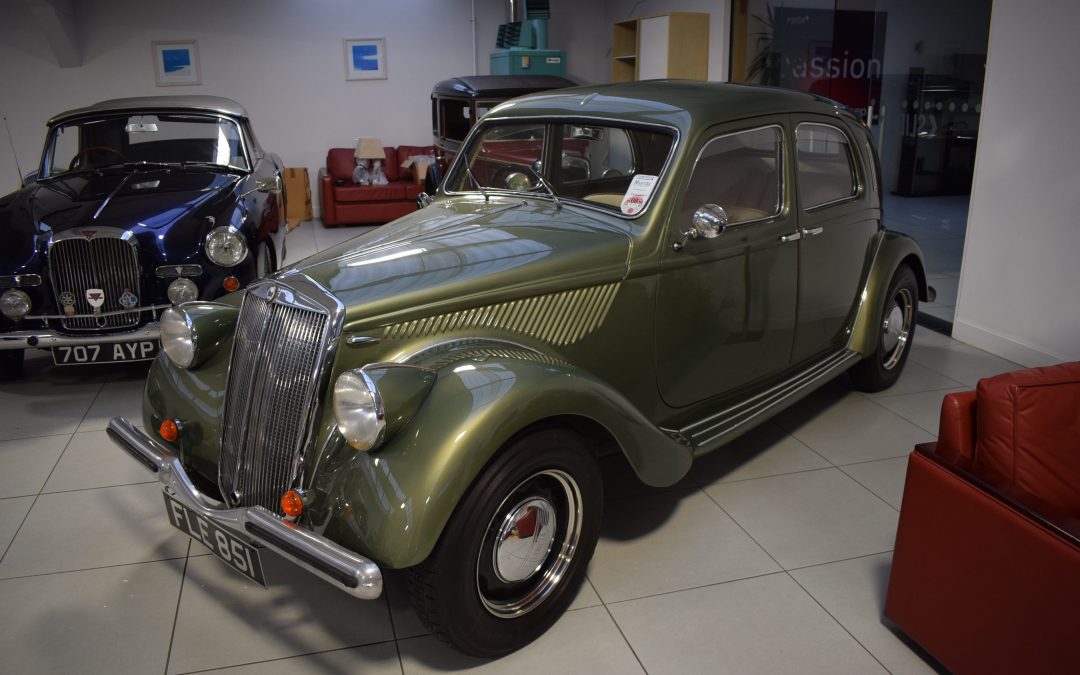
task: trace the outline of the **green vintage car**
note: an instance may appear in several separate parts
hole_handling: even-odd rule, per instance
[[[416,213],[289,267],[215,302],[190,302],[166,311],[160,322],[164,353],[154,362],[145,391],[142,429],[118,417],[109,426],[111,437],[165,483],[165,511],[172,522],[253,581],[265,583],[259,553],[266,547],[360,599],[380,596],[383,570],[408,568],[413,603],[434,634],[470,655],[502,655],[535,639],[560,616],[581,584],[600,532],[604,491],[597,457],[619,452],[646,485],[671,486],[689,471],[695,457],[717,449],[847,369],[859,389],[879,390],[895,382],[910,350],[918,302],[932,297],[916,242],[883,228],[877,158],[868,132],[854,115],[831,101],[797,92],[720,84],[657,81],[562,90],[523,97],[498,106],[472,131],[437,196]]]

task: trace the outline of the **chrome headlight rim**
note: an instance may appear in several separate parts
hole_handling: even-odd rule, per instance
[[[250,250],[243,236],[238,229],[229,225],[215,227],[207,235],[204,241],[204,251],[208,259],[215,265],[225,268],[231,268],[241,264],[250,257]],[[243,254],[233,262],[217,260],[212,252],[211,240],[217,236],[222,236],[222,235],[234,237],[243,250]]]
[[[198,362],[198,337],[191,315],[178,305],[165,309],[159,319],[160,338],[162,350],[171,362],[178,367],[186,369],[190,368]],[[177,336],[166,334],[173,326],[174,317],[179,317],[181,323],[187,332],[187,340],[189,344],[189,351],[186,359],[176,352],[176,343],[171,341],[177,340]]]
[[[32,302],[28,294],[21,290],[17,289],[7,289],[0,297],[0,313],[11,321],[19,321],[29,314],[32,308]],[[23,308],[21,312],[15,311],[11,311],[10,305],[12,297],[16,302],[20,302]]]
[[[337,431],[350,447],[362,452],[367,452],[380,446],[385,438],[386,418],[382,398],[375,383],[368,374],[361,369],[354,369],[342,372],[335,380],[332,399],[333,409]],[[343,420],[342,408],[350,404],[353,408],[360,407],[356,401],[347,402],[342,399],[346,393],[360,393],[371,398],[367,403],[371,407],[364,415],[368,418],[362,421],[370,426],[360,431],[354,421],[350,426],[350,420]]]

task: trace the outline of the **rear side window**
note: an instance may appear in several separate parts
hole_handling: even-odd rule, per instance
[[[803,210],[848,199],[856,194],[858,188],[848,139],[840,129],[829,125],[814,123],[801,123],[796,129],[798,185],[800,202]]]
[[[695,210],[706,204],[716,204],[723,208],[730,224],[769,218],[779,214],[781,207],[782,132],[777,125],[728,134],[711,139],[701,150],[681,208],[681,222],[688,222]]]

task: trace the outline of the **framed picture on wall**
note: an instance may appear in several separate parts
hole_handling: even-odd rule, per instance
[[[387,70],[385,38],[373,38],[371,39],[344,39],[346,74],[346,80],[388,79]]]
[[[152,47],[156,84],[162,86],[196,85],[201,84],[201,75],[199,62],[197,41],[192,40],[182,41],[152,41]]]

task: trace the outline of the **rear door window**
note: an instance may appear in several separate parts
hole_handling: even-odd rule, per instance
[[[796,129],[798,189],[801,206],[804,210],[844,201],[857,195],[858,187],[850,146],[846,135],[837,127],[819,123],[800,123]]]

